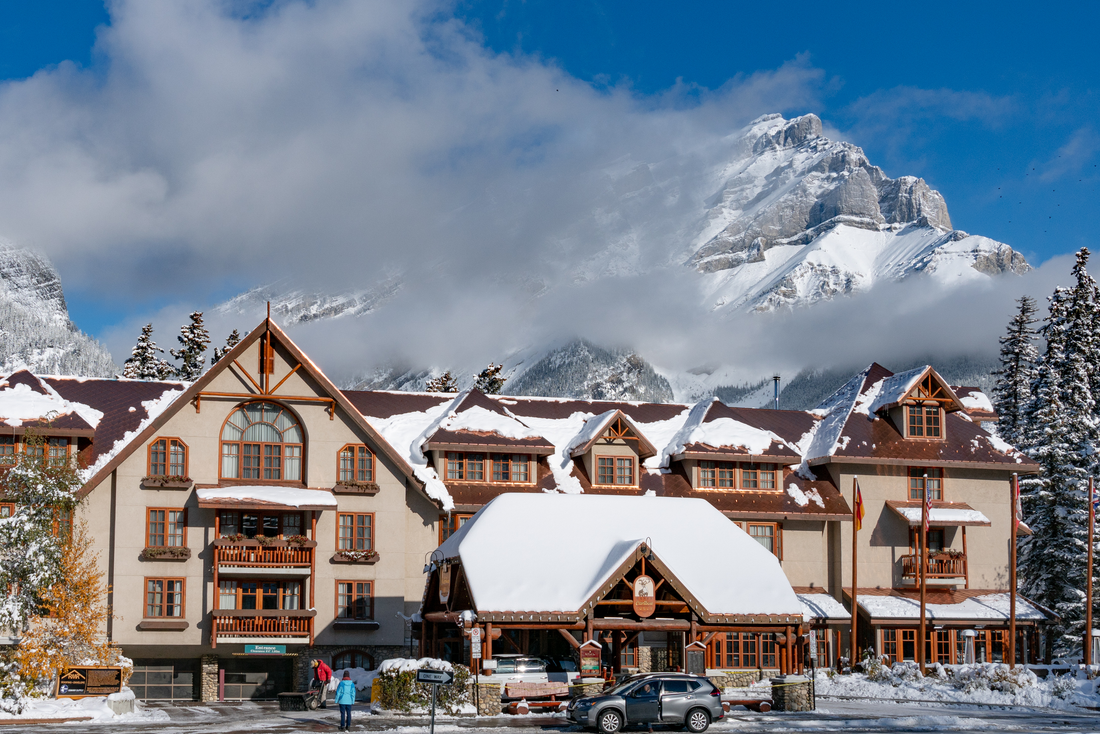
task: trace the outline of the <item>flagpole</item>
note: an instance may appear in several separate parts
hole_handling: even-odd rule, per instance
[[[1094,479],[1090,475],[1088,491],[1088,503],[1089,513],[1087,543],[1086,603],[1086,622],[1083,643],[1084,661],[1086,665],[1092,665],[1092,630],[1093,620],[1092,616],[1093,582],[1093,564],[1095,519],[1094,488]]]
[[[851,639],[850,650],[851,658],[848,666],[853,667],[858,661],[857,638],[857,621],[858,617],[857,596],[857,564],[858,546],[857,542],[858,528],[860,523],[858,515],[859,509],[859,493],[857,476],[853,476],[853,488],[852,563],[851,615]]]
[[[1012,491],[1011,504],[1012,520],[1011,525],[1010,560],[1010,602],[1009,625],[1009,668],[1015,668],[1016,622],[1017,564],[1016,552],[1017,535],[1019,496],[1018,474],[1014,472],[1011,487]]]
[[[927,549],[928,508],[929,502],[928,475],[925,473],[923,485],[922,510],[922,520],[920,536],[920,614],[918,652],[918,659],[920,670],[923,675],[926,671],[926,647],[927,643],[926,630],[926,582],[928,558]]]

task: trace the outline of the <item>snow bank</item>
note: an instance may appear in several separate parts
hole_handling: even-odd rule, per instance
[[[976,390],[959,397],[960,401],[967,410],[976,410],[991,413],[995,412],[992,404],[987,395],[983,392]]]
[[[22,698],[18,702],[21,713],[15,714],[0,711],[0,720],[89,718],[96,723],[114,722],[139,723],[169,722],[169,717],[164,710],[146,710],[138,701],[135,713],[115,714],[109,706],[108,701],[118,701],[135,700],[135,695],[131,689],[124,687],[120,692],[106,696],[75,699],[52,699]],[[79,722],[86,724],[91,722]]]
[[[409,672],[423,669],[436,670],[450,672],[454,672],[454,666],[450,662],[438,659],[425,657],[418,659],[405,659],[401,658],[385,660],[378,669],[377,673],[383,673],[391,671],[404,672]]]

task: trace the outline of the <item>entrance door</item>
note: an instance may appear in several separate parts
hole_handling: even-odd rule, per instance
[[[253,659],[241,658],[221,659],[219,663],[225,674],[225,700],[274,700],[280,693],[294,690],[294,672],[293,657],[263,657]]]
[[[629,723],[639,723],[654,722],[658,720],[660,685],[659,681],[650,681],[643,684],[633,690],[626,699],[627,719]]]
[[[142,700],[190,701],[198,699],[195,683],[198,681],[199,659],[135,659],[133,672],[127,685],[133,690],[136,697]]]

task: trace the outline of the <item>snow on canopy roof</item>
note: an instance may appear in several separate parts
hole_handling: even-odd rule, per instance
[[[201,502],[211,502],[221,500],[233,501],[247,504],[251,502],[301,508],[322,507],[337,507],[337,500],[330,491],[265,485],[240,486],[196,489],[196,497]]]
[[[503,494],[490,501],[438,548],[445,559],[460,559],[478,612],[578,612],[640,544],[648,542],[655,555],[709,613],[722,615],[802,614],[802,608],[775,556],[703,499],[591,495]],[[516,528],[530,526],[533,517],[544,531],[526,533],[521,542],[504,544],[502,539],[514,537]],[[709,559],[737,558],[718,574]]]
[[[933,506],[929,513],[929,525],[950,527],[967,525],[974,526],[991,526],[991,521],[980,511],[972,508],[964,503],[952,503],[948,506]],[[923,509],[920,502],[906,502],[888,501],[887,505],[912,526],[921,525]]]
[[[11,374],[5,378],[0,389],[0,420],[10,427],[21,427],[26,423],[51,422],[64,416],[73,416],[80,419],[67,426],[78,429],[95,429],[103,417],[104,413],[82,403],[66,400],[51,386],[25,370]]]
[[[833,597],[824,593],[798,593],[797,597],[803,608],[803,614],[806,621],[817,620],[821,621],[832,620],[851,620],[851,615],[844,605]]]
[[[1010,594],[1006,592],[993,592],[966,597],[956,603],[941,604],[931,602],[926,605],[928,616],[934,620],[995,621],[1008,621],[1010,608]],[[919,599],[893,595],[861,595],[857,596],[859,606],[874,619],[919,619],[920,607]],[[1043,621],[1048,617],[1039,607],[1025,598],[1017,595],[1016,610],[1016,620]]]
[[[968,412],[973,412],[995,414],[996,412],[989,397],[979,387],[961,386],[952,386],[951,389],[956,394],[964,408]]]

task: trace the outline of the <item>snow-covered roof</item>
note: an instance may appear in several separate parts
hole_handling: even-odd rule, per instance
[[[584,426],[569,443],[568,450],[569,455],[575,458],[590,449],[593,443],[605,433],[613,420],[617,418],[623,421],[635,434],[638,440],[638,451],[640,457],[645,458],[656,455],[659,451],[649,440],[620,409],[614,409],[597,416],[587,419]]]
[[[207,504],[250,504],[274,505],[304,509],[313,509],[336,508],[337,500],[330,491],[264,485],[197,489],[196,495],[201,507]]]
[[[820,621],[851,620],[851,615],[844,605],[829,594],[821,593],[798,593],[797,596],[803,608],[803,613],[806,621]]]
[[[867,413],[874,414],[884,407],[892,406],[902,401],[911,391],[930,368],[926,365],[918,368],[895,374],[884,379],[873,388],[877,393],[867,409]]]
[[[955,603],[926,603],[928,619],[944,621],[952,620],[982,622],[1009,621],[1010,594],[1006,592],[995,592],[967,597]],[[919,599],[894,595],[861,595],[857,596],[859,606],[873,619],[919,619],[920,604]],[[1024,621],[1043,621],[1048,618],[1041,609],[1023,597],[1016,595],[1016,619]]]
[[[716,615],[802,615],[802,609],[776,557],[706,501],[701,499],[586,495],[503,494],[489,502],[438,548],[444,559],[459,559],[478,612],[578,612],[643,542],[709,613]],[[531,527],[532,518],[538,518],[538,531],[526,533],[521,542],[504,543],[502,539],[515,537],[515,527]],[[717,573],[711,560],[718,558],[737,558]]]
[[[929,512],[929,524],[935,526],[991,526],[991,521],[981,511],[974,509],[963,503],[952,503],[946,506],[936,506],[934,503]],[[920,502],[904,502],[890,501],[886,504],[912,526],[920,525],[922,521],[922,507]]]
[[[11,427],[23,427],[24,423],[35,423],[52,421],[65,416],[75,416],[79,418],[74,427],[94,430],[103,417],[103,412],[79,402],[66,400],[50,385],[27,372],[21,372],[5,377],[0,384],[0,421]]]

